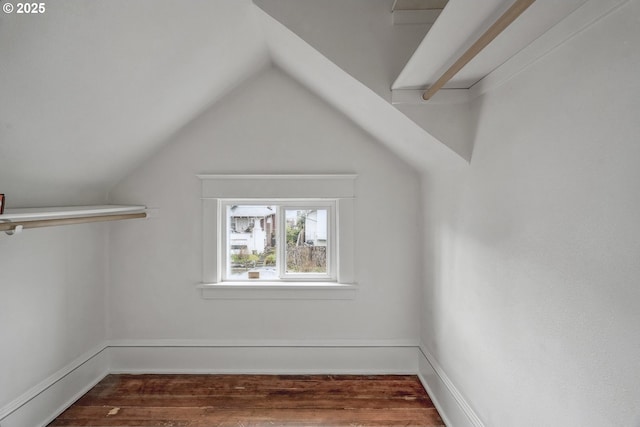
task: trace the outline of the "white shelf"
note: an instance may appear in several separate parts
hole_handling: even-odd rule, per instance
[[[146,206],[118,205],[94,205],[92,206],[49,207],[29,208],[6,209],[4,214],[0,215],[0,222],[13,222],[52,219],[83,217],[120,214],[137,213],[145,212]]]
[[[114,205],[98,205],[94,206],[53,207],[14,209],[7,209],[4,214],[0,215],[0,230],[10,235],[18,234],[24,229],[98,222],[130,219],[147,218],[146,206]]]

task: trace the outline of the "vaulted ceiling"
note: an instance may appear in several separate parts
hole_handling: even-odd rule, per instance
[[[94,202],[103,200],[108,189],[133,167],[153,152],[173,133],[234,86],[268,62],[268,51],[255,17],[254,6],[249,0],[201,1],[56,0],[48,3],[44,15],[1,15],[0,26],[0,181],[9,203],[36,204],[66,203],[78,199]]]
[[[466,119],[467,105],[415,102],[405,95],[402,105],[393,105],[396,93],[431,84],[436,74],[511,2],[507,0],[451,0],[447,2],[423,0],[283,0],[161,0],[58,0],[48,3],[44,15],[0,14],[0,188],[16,206],[104,201],[110,188],[160,147],[171,135],[253,74],[273,63],[301,82],[419,170],[459,167],[470,157],[471,135],[458,132]],[[519,26],[508,29],[508,33],[448,86],[458,88],[476,87],[506,67],[512,73],[544,53],[623,0],[539,0]],[[435,24],[394,24],[395,11],[410,12],[443,7]],[[522,56],[532,45],[536,49],[522,60]]]

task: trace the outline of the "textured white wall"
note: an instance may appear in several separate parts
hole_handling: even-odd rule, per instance
[[[474,155],[467,176],[442,181],[428,180],[425,202],[430,211],[425,218],[431,243],[426,255],[433,260],[426,285],[422,341],[487,426],[498,427],[555,425],[568,426],[640,426],[640,309],[640,262],[640,167],[640,120],[640,83],[637,72],[640,68],[640,1],[633,0],[548,55],[507,84],[473,103],[477,124]]]
[[[346,340],[417,340],[419,334],[420,246],[419,179],[418,174],[344,117],[279,70],[272,67],[232,93],[209,111],[184,128],[165,148],[142,165],[111,192],[111,201],[122,203],[135,202],[159,209],[159,217],[140,224],[123,224],[111,234],[110,336],[116,339],[278,340]],[[200,173],[358,173],[356,209],[356,268],[360,290],[355,300],[343,301],[203,300],[195,286],[201,281],[201,221],[200,182],[195,176]]]
[[[105,288],[107,269],[106,224],[88,224],[61,227],[25,230],[22,234],[10,237],[1,233],[0,242],[0,408],[66,365],[76,358],[102,343],[106,339]]]

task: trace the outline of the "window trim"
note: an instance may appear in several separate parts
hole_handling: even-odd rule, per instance
[[[266,283],[295,282],[336,282],[337,277],[336,270],[336,243],[337,237],[335,216],[336,208],[336,199],[330,199],[220,199],[221,207],[221,266],[221,282],[230,282],[230,284],[238,282]],[[276,206],[277,230],[277,267],[279,279],[271,281],[261,280],[241,280],[229,278],[229,252],[228,248],[229,240],[228,208],[233,205],[265,205]],[[314,274],[310,273],[286,273],[286,244],[283,243],[284,237],[283,233],[286,228],[285,210],[300,209],[314,209],[327,210],[327,228],[329,233],[327,247],[327,273]]]
[[[303,295],[310,295],[309,299],[353,299],[356,281],[355,268],[355,183],[357,174],[305,175],[236,175],[204,174],[196,176],[201,180],[201,196],[203,220],[202,237],[202,282],[198,287],[202,290],[204,298],[215,298],[218,292],[221,298],[230,298],[229,294],[230,286],[240,292],[230,292],[240,298],[252,298],[267,294],[272,298],[307,298]],[[335,282],[303,281],[255,282],[222,282],[222,240],[219,234],[223,232],[222,223],[222,204],[225,199],[263,201],[279,199],[324,199],[335,200]],[[330,293],[317,292],[326,289]],[[260,292],[255,290],[256,285],[260,287]],[[301,292],[306,289],[310,292]]]

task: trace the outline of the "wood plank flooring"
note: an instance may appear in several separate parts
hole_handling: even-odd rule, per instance
[[[53,427],[102,426],[131,426],[218,427],[299,426],[319,427],[332,426],[403,426],[440,427],[444,425],[432,402],[416,376],[398,375],[364,376],[338,375],[306,375],[302,376],[278,375],[108,375],[48,426]]]

